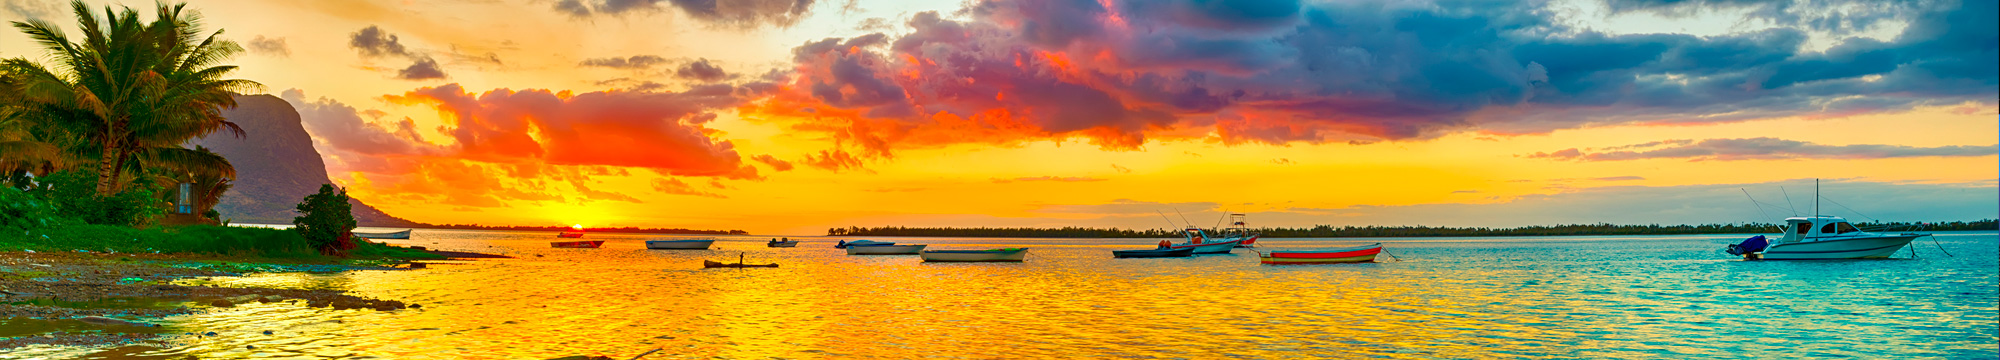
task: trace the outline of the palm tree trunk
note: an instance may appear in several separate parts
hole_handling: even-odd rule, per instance
[[[118,148],[116,140],[107,140],[103,146],[102,154],[99,161],[99,178],[96,190],[100,196],[108,196],[114,194],[113,186],[119,174],[115,173],[122,165],[119,156],[123,152]]]

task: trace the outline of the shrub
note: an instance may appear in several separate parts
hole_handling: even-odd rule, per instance
[[[296,209],[302,215],[294,218],[294,230],[310,244],[324,255],[344,255],[345,251],[356,247],[350,231],[358,225],[352,215],[348,197],[343,189],[324,183],[318,193],[306,196]]]
[[[123,187],[119,193],[109,196],[100,196],[95,192],[96,176],[79,170],[66,170],[53,173],[38,180],[37,195],[66,215],[90,224],[137,226],[151,224],[165,213],[165,204],[156,197],[161,188],[145,176]]]
[[[45,200],[13,187],[0,186],[0,231],[15,232],[45,228],[72,225],[78,222],[73,218],[63,215],[57,207]]]

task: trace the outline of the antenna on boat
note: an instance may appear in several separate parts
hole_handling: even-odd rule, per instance
[[[1184,214],[1180,212],[1177,208],[1175,208],[1177,215],[1183,218],[1184,222],[1188,224],[1188,226],[1192,226],[1192,222],[1186,219]]]
[[[1164,220],[1169,221],[1170,227],[1171,228],[1177,228],[1181,227],[1175,224],[1171,221],[1171,218],[1165,216],[1163,212],[1156,210],[1156,213],[1160,214],[1160,216],[1162,216]],[[1177,231],[1179,230],[1174,230]]]
[[[1793,201],[1789,197],[1788,193],[1783,186],[1780,186],[1781,191],[1784,195],[1787,200],[1788,209],[1791,213],[1791,216],[1796,216],[1796,208]]]
[[[1217,222],[1211,227],[1218,229],[1220,224],[1230,213],[1230,212],[1225,209],[1222,213],[1218,218]]]

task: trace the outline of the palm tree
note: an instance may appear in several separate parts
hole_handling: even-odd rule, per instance
[[[67,149],[74,157],[97,159],[99,196],[117,193],[120,180],[135,157],[160,158],[198,158],[193,154],[167,155],[190,151],[179,146],[187,141],[225,128],[242,137],[242,130],[222,117],[220,111],[234,106],[233,93],[260,88],[260,84],[242,79],[224,79],[236,66],[217,64],[243,51],[236,43],[219,38],[221,30],[204,35],[200,13],[186,9],[184,4],[159,4],[154,22],[141,22],[137,11],[127,7],[119,11],[106,7],[101,18],[81,1],[71,3],[83,38],[75,42],[54,24],[39,19],[12,24],[36,41],[52,61],[47,66],[21,58],[9,59],[0,64],[14,79],[19,98],[20,117],[82,137]]]

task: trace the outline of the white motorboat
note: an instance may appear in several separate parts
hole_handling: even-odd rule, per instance
[[[928,245],[851,245],[845,248],[848,255],[914,255],[920,253]]]
[[[1843,218],[1833,216],[1787,217],[1786,234],[1759,251],[1752,246],[1738,245],[1738,251],[1769,260],[1816,260],[1886,258],[1918,238],[1930,234],[1914,233],[1900,233],[1890,234],[1861,231]]]
[[[651,240],[645,242],[648,249],[708,249],[716,239],[712,238],[695,238],[693,239],[665,240]]]
[[[1805,217],[1791,217],[1785,219],[1786,225],[1783,236],[1773,241],[1767,241],[1765,237],[1760,235],[1729,246],[1727,252],[1750,259],[1785,260],[1825,260],[1887,258],[1919,237],[1931,235],[1926,233],[1901,232],[1892,234],[1863,231],[1841,217],[1820,215]],[[1819,213],[1818,203],[1819,197],[1816,183],[1813,213]]]
[[[842,240],[835,245],[836,248],[847,248],[851,246],[865,246],[888,245],[893,245],[896,243],[890,242],[885,242],[861,239],[863,240],[848,241]]]
[[[1184,230],[1183,234],[1187,242],[1175,244],[1162,241],[1165,249],[1175,250],[1186,249],[1194,249],[1194,254],[1217,254],[1230,253],[1232,249],[1242,244],[1249,237],[1223,237],[1213,238],[1203,229],[1189,227]]]

